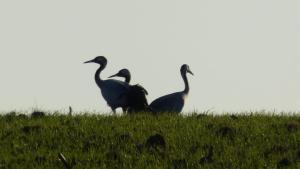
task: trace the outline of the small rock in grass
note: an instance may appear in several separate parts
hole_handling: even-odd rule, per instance
[[[146,147],[150,148],[154,148],[157,149],[158,147],[162,147],[160,148],[164,149],[166,148],[166,144],[165,140],[162,135],[158,134],[156,134],[151,136],[147,139],[146,143]]]
[[[31,115],[31,117],[36,118],[40,118],[46,116],[46,113],[41,111],[34,111]]]
[[[291,161],[289,159],[285,158],[283,158],[283,159],[279,161],[277,165],[278,165],[279,168],[286,167],[290,165],[291,165]]]

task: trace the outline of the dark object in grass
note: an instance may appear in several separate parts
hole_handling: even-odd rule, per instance
[[[165,149],[166,147],[166,143],[164,138],[160,134],[156,134],[151,136],[147,139],[146,143],[146,147],[148,148],[152,148],[157,149],[160,147],[160,148]]]
[[[221,136],[224,137],[228,137],[232,138],[234,134],[234,130],[231,128],[227,126],[223,127],[221,127],[216,133],[216,134]]]
[[[208,152],[206,156],[202,157],[199,161],[199,162],[201,165],[206,164],[213,162],[212,155],[213,157],[213,147],[212,146],[208,146]]]
[[[71,165],[69,164],[68,163],[66,159],[62,153],[59,153],[58,156],[60,160],[60,162],[61,160],[64,165],[66,169],[72,169]]]
[[[187,169],[188,167],[187,163],[185,159],[175,159],[177,160],[173,160],[173,165],[174,169]]]
[[[289,123],[285,125],[287,126],[286,127],[289,132],[295,132],[299,129],[299,125],[298,125],[294,123]]]
[[[19,113],[18,118],[23,119],[27,119],[28,117],[28,116],[24,114],[20,114]]]
[[[26,134],[33,132],[37,132],[41,130],[42,127],[39,125],[32,125],[34,126],[27,125],[29,126],[25,126],[21,128],[22,132],[24,132]]]
[[[283,159],[279,161],[277,165],[278,167],[279,168],[286,167],[291,165],[291,161],[289,159],[285,158],[283,158]]]
[[[45,112],[39,111],[34,111],[31,115],[32,118],[40,118],[46,116]]]
[[[234,115],[230,115],[230,118],[234,120],[237,120],[238,118],[238,116]]]
[[[300,148],[297,152],[297,158],[300,159]]]

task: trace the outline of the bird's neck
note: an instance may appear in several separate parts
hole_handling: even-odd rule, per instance
[[[107,65],[103,65],[101,64],[99,68],[97,70],[95,74],[95,80],[98,86],[102,86],[101,85],[103,81],[100,76],[100,74],[104,69],[106,66]]]
[[[182,77],[185,85],[185,88],[183,92],[186,94],[190,93],[189,92],[189,84],[187,79],[186,72],[181,72]]]
[[[125,82],[129,84],[131,79],[131,76],[130,75],[125,77]]]

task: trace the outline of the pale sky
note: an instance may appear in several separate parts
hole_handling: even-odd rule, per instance
[[[296,0],[182,0],[153,0],[149,1],[141,0],[93,0],[88,1],[60,0],[45,1],[37,0],[11,0],[0,2],[0,58],[0,75],[1,79],[0,92],[0,111],[17,110],[25,110],[33,108],[52,110],[67,109],[70,104],[75,111],[92,110],[110,112],[110,108],[106,104],[99,90],[94,81],[94,74],[99,65],[93,64],[83,64],[83,62],[100,55],[106,56],[108,60],[107,68],[103,71],[102,78],[106,78],[122,68],[128,68],[132,74],[132,83],[138,83],[144,86],[149,92],[148,99],[149,103],[156,98],[163,95],[182,90],[184,86],[179,71],[181,65],[185,63],[189,65],[195,76],[188,75],[191,91],[183,112],[195,110],[202,111],[211,110],[215,112],[236,111],[266,110],[287,111],[300,111],[300,1]]]

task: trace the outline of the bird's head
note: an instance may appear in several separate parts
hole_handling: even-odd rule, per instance
[[[180,68],[181,73],[191,73],[189,74],[194,75],[193,72],[192,72],[187,64],[183,64],[181,67],[181,70]]]
[[[93,59],[85,62],[83,63],[96,63],[102,65],[106,65],[107,63],[107,59],[103,56],[98,56]]]
[[[130,76],[130,73],[128,69],[121,69],[119,72],[111,76],[109,76],[109,78],[116,77],[124,77],[125,78]]]

